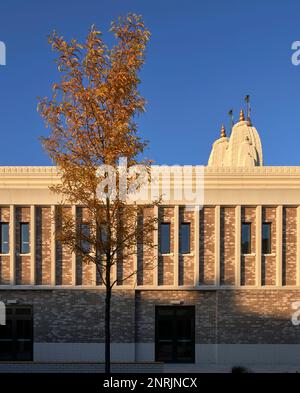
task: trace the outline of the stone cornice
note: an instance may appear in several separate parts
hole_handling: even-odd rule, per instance
[[[200,177],[204,168],[204,185],[205,189],[268,189],[300,189],[300,166],[275,166],[253,167],[220,167],[186,166],[154,166],[155,170],[160,172],[161,178],[165,180],[164,185],[171,181],[168,173],[172,172],[172,182],[174,186],[181,185],[183,169],[185,171],[184,178],[185,186],[192,185],[198,173]],[[51,184],[59,183],[59,174],[56,166],[2,166],[0,169],[0,189],[15,188],[48,188]]]

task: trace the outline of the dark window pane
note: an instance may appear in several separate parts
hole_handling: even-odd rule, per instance
[[[271,252],[271,223],[263,223],[262,230],[262,253],[265,254],[270,254]]]
[[[17,307],[15,311],[16,315],[31,315],[32,311],[31,308],[19,307]]]
[[[190,341],[191,339],[191,326],[192,321],[188,318],[184,319],[184,318],[180,319],[179,319],[177,323],[177,339],[180,340],[186,340]]]
[[[181,223],[181,225],[180,232],[181,230],[180,236],[180,251],[182,254],[189,253],[190,253],[190,223]]]
[[[11,307],[7,307],[6,305],[6,316],[11,315],[13,313],[13,309]]]
[[[104,248],[105,246],[105,245],[108,239],[107,232],[106,224],[105,226],[104,223],[101,227],[101,233],[100,231],[101,241],[102,241]]]
[[[6,323],[6,325],[0,325],[0,340],[7,339],[12,339],[12,320],[8,320],[7,318]]]
[[[19,339],[23,339],[30,338],[31,336],[31,320],[17,320],[16,323],[17,336]]]
[[[175,311],[169,308],[165,308],[163,307],[158,309],[158,313],[159,317],[164,317],[171,318],[173,316],[174,312]]]
[[[13,360],[13,341],[11,340],[1,340],[0,338],[0,359],[1,361],[8,360]]]
[[[170,320],[159,320],[158,323],[158,329],[159,341],[163,340],[164,341],[169,341],[171,340],[170,335],[171,330],[172,332],[172,318],[168,319]]]
[[[251,252],[251,223],[242,223],[242,228],[241,250],[243,254],[250,254]]]
[[[29,223],[20,223],[20,252],[21,254],[25,254],[29,253]]]
[[[170,253],[170,223],[161,223],[160,226],[160,253],[164,254],[169,253]]]
[[[90,225],[88,224],[81,224],[81,246],[83,250],[85,253],[89,253],[91,249],[90,243],[88,240],[90,237]]]
[[[8,254],[9,252],[9,224],[7,223],[0,223],[0,253],[3,254]]]

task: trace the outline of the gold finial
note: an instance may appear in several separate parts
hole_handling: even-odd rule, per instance
[[[220,133],[221,138],[224,137],[226,137],[226,130],[224,125],[222,123],[221,131],[221,135]]]
[[[242,110],[241,108],[240,113],[239,121],[244,121],[245,119],[243,109]]]

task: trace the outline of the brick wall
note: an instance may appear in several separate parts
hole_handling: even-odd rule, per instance
[[[279,291],[275,289],[258,290],[254,289],[244,289],[242,290],[195,291],[161,291],[158,296],[156,291],[142,291],[136,294],[136,316],[137,342],[153,342],[155,337],[155,306],[171,305],[175,300],[183,301],[184,305],[195,305],[195,342],[205,344],[217,343],[222,344],[298,344],[300,340],[300,326],[294,326],[291,321],[293,311],[291,306],[292,302],[300,300],[300,290],[289,290]]]
[[[220,279],[220,285],[234,285],[235,281],[235,209],[231,207],[222,207],[220,215]]]
[[[137,280],[138,285],[154,285],[154,268],[157,263],[157,254],[158,250],[157,248],[151,249],[147,249],[143,244],[139,244],[137,260],[138,267]],[[142,228],[144,220],[147,220],[147,217],[152,218],[154,217],[154,208],[152,207],[144,208],[143,215],[141,218],[141,222],[140,227],[141,234],[143,233]],[[158,247],[158,244],[155,245]],[[154,232],[153,235],[154,238]],[[141,240],[142,243],[142,237]]]
[[[41,207],[37,206],[36,209],[36,274],[36,284],[41,285],[51,285],[51,222],[52,218],[51,213],[51,207]]]
[[[72,285],[72,255],[70,250],[67,246],[63,246],[58,242],[56,241],[56,284],[59,285]],[[64,207],[62,210],[62,214],[70,214],[72,209],[68,207]],[[55,226],[58,230],[61,226],[61,222],[59,216],[57,216]]]
[[[215,241],[216,230],[215,225],[215,214],[216,210],[214,206],[205,206],[199,213],[199,238],[195,239],[195,211],[182,207],[179,210],[179,244],[181,239],[180,224],[186,222],[190,223],[190,254],[179,254],[178,267],[178,280],[180,286],[185,285],[189,286],[194,284],[196,246],[195,240],[199,248],[199,283],[205,285],[215,285],[216,258]],[[118,262],[118,269],[119,285],[122,285],[123,278],[133,270],[136,262],[138,266],[138,275],[131,278],[124,284],[153,285],[155,281],[154,276],[157,265],[159,285],[174,285],[174,206],[160,206],[159,211],[159,222],[169,222],[171,226],[171,246],[169,255],[160,255],[157,259],[158,249],[147,250],[140,244],[137,262],[135,256]],[[36,284],[41,285],[51,285],[51,206],[35,206],[35,229],[36,253],[35,262]],[[221,206],[220,213],[220,285],[235,285],[235,206]],[[284,206],[282,225],[283,230],[282,241],[282,285],[287,286],[296,285],[297,214],[297,208],[292,206]],[[262,206],[262,222],[271,222],[271,254],[261,256],[261,286],[271,286],[276,284],[276,267],[277,210],[276,206]],[[241,222],[251,222],[251,253],[247,255],[241,255],[241,286],[254,286],[256,282],[256,206],[243,206],[241,210]],[[30,222],[30,207],[15,206],[15,235],[16,251],[15,255],[16,271],[16,284],[31,284],[31,255],[20,255],[20,222]],[[56,254],[56,285],[73,285],[73,276],[72,256],[70,251],[56,242],[55,248]],[[76,285],[84,285],[89,286],[101,283],[94,265],[83,263],[78,255],[76,261]],[[0,284],[10,284],[10,255],[0,255]],[[90,221],[85,209],[77,208],[77,224]],[[3,206],[0,210],[0,217],[3,222],[9,222],[10,208]],[[145,216],[154,214],[154,208],[148,208],[144,211]],[[57,219],[55,224],[58,229],[60,224]],[[70,207],[63,210],[70,212]]]
[[[17,300],[19,304],[33,305],[34,321],[34,342],[57,343],[76,343],[104,343],[104,290],[34,290],[20,291],[0,290],[0,301]],[[113,292],[111,307],[112,312],[111,316],[112,322],[111,328],[112,342],[116,342],[129,343],[134,342],[134,291],[128,290],[125,291],[119,290]]]
[[[283,285],[296,285],[296,255],[297,233],[297,211],[295,207],[284,207],[283,210],[283,258],[282,262],[283,264],[282,275],[283,273],[282,282]]]
[[[215,283],[215,207],[204,207],[200,212],[200,256],[200,284],[211,285]]]

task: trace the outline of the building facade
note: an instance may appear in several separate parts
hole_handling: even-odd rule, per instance
[[[116,361],[159,361],[185,363],[242,365],[252,363],[296,363],[300,361],[300,327],[297,323],[297,303],[300,299],[300,167],[273,167],[263,166],[261,143],[257,131],[241,114],[240,121],[234,126],[229,139],[222,128],[221,137],[214,143],[208,165],[204,169],[204,200],[202,209],[171,198],[159,207],[149,208],[149,213],[158,216],[158,228],[154,235],[159,246],[153,255],[144,255],[142,251],[115,269],[114,275],[121,277],[127,269],[138,269],[138,275],[114,287],[112,302],[112,358]],[[0,327],[0,360],[69,361],[95,361],[104,359],[104,291],[94,265],[83,264],[80,258],[55,242],[55,228],[60,223],[52,219],[59,202],[58,197],[49,191],[49,186],[60,181],[55,167],[0,167],[0,234],[1,238],[0,271],[0,300],[6,304],[7,324]],[[66,206],[80,222],[84,222],[85,212],[81,206]],[[148,258],[154,261],[151,269],[142,269]],[[198,173],[196,167],[191,169],[191,181]]]

